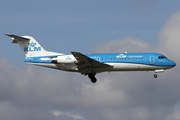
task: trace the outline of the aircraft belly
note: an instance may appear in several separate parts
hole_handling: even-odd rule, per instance
[[[40,66],[52,68],[56,69],[58,67],[54,64],[52,64],[48,63],[50,64],[46,63],[37,63],[27,62],[25,63],[30,64]]]
[[[146,71],[158,69],[162,69],[162,67],[160,66],[156,66],[141,64],[127,63],[115,63],[113,64],[114,68],[113,66],[112,71]]]
[[[109,72],[110,71],[153,71],[159,69],[170,69],[168,68],[167,68],[160,66],[147,65],[143,64],[126,63],[125,63],[107,63],[114,67],[104,67],[94,68],[93,71],[96,71],[94,72],[99,73],[107,71]],[[28,62],[26,63],[31,64],[39,66],[51,68],[60,70],[74,72],[78,72],[83,73],[83,74],[89,73],[93,70],[91,69],[87,70],[89,69],[84,70],[84,73],[83,72],[83,71],[79,71],[77,67],[77,66],[74,65],[74,63],[63,63],[59,64],[47,63],[32,63]]]
[[[116,71],[153,71],[159,69],[165,69],[161,66],[157,66],[149,65],[140,64],[128,63],[109,63],[107,64],[114,66],[112,67],[96,68],[92,70],[95,71],[97,73],[105,72]],[[88,71],[85,72],[88,73],[92,71],[90,70]]]
[[[26,63],[39,66],[46,67],[56,69],[67,71],[76,72],[78,71],[76,66],[73,64],[60,64],[46,63],[32,63],[28,62]]]

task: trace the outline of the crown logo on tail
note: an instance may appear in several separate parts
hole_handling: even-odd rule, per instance
[[[31,42],[30,44],[29,42],[29,46],[33,46],[32,47],[36,46],[36,43]]]

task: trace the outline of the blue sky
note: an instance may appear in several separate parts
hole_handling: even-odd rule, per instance
[[[87,53],[91,47],[98,44],[103,41],[108,42],[118,38],[122,39],[129,36],[144,40],[149,42],[153,45],[156,45],[157,41],[158,34],[160,30],[170,15],[179,10],[179,5],[180,1],[175,0],[171,1],[167,0],[120,0],[122,1],[115,0],[111,1],[107,0],[94,1],[96,0],[89,1],[79,0],[62,1],[54,0],[50,1],[46,0],[39,0],[37,1],[33,0],[29,1],[19,0],[15,1],[9,0],[2,0],[0,7],[0,13],[1,17],[0,22],[1,29],[0,30],[1,35],[0,38],[2,40],[1,49],[6,49],[6,52],[2,51],[0,53],[5,56],[9,59],[18,62],[23,56],[23,52],[19,53],[20,49],[14,44],[10,44],[11,40],[4,36],[5,33],[10,33],[18,35],[26,35],[33,36],[46,50],[65,53],[68,54],[72,51],[77,51]],[[11,54],[12,50],[16,53],[17,52],[19,54]],[[16,55],[18,59],[13,59]]]
[[[179,80],[180,76],[179,71],[180,57],[178,51],[180,51],[179,41],[180,35],[180,1],[175,0],[97,0],[86,1],[84,0],[68,0],[64,1],[60,0],[15,0],[1,0],[0,9],[0,38],[1,42],[0,61],[0,113],[1,119],[12,120],[19,120],[23,119],[30,120],[108,120],[119,120],[120,117],[123,120],[175,120],[179,119],[180,109],[179,105],[180,97],[180,82]],[[3,34],[9,33],[22,36],[26,35],[34,37],[41,45],[45,50],[69,54],[71,50],[83,53],[94,52],[98,53],[105,52],[152,52],[156,52],[161,53],[176,62],[176,67],[161,74],[159,74],[157,79],[153,79],[154,72],[127,72],[103,73],[95,75],[99,81],[95,84],[92,84],[88,77],[75,73],[64,72],[28,65],[24,63],[24,54],[21,50],[18,44],[11,44],[12,40]]]

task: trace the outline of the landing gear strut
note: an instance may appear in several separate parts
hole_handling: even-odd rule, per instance
[[[97,79],[95,78],[95,74],[91,73],[89,73],[88,76],[91,80],[92,83],[96,83]]]
[[[157,78],[157,74],[154,74],[154,78]]]

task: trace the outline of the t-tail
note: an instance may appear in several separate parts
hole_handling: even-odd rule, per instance
[[[45,51],[41,45],[32,37],[28,36],[18,36],[10,34],[5,34],[10,37],[11,37],[12,41],[13,39],[12,43],[18,43],[24,53],[26,57],[31,57],[44,56],[57,55],[61,55],[63,54],[51,52],[47,51]]]

